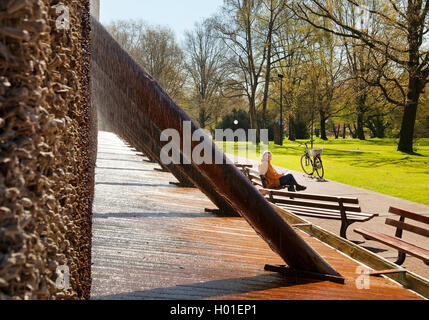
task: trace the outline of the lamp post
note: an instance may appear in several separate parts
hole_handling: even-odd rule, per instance
[[[284,75],[282,74],[278,74],[278,76],[280,80],[280,135],[281,139],[279,145],[283,146],[283,136],[284,132],[283,117],[283,81]]]

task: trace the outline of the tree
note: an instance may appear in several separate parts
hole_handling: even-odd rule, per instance
[[[398,150],[403,152],[412,153],[415,126],[420,97],[429,80],[429,52],[424,44],[424,37],[428,32],[429,0],[380,0],[376,1],[354,0],[306,0],[297,2],[290,6],[299,17],[316,27],[348,39],[358,39],[366,48],[371,50],[375,77],[367,83],[380,87],[388,102],[404,108]],[[372,32],[372,25],[382,25],[382,32]],[[357,19],[347,19],[351,12],[361,12],[356,15]],[[402,99],[398,99],[393,92],[399,92]],[[365,24],[360,23],[362,17],[367,17]],[[404,80],[398,74],[403,72]]]
[[[173,31],[167,28],[158,26],[148,26],[142,21],[118,21],[109,25],[107,28],[112,35],[134,59],[152,75],[173,99],[180,96],[185,81],[184,70],[184,58],[183,53],[176,41]]]
[[[305,50],[306,44],[311,33],[308,27],[299,20],[289,17],[289,13],[285,12],[286,13],[279,18],[283,21],[280,28],[275,33],[275,44],[273,48],[273,59],[275,62],[274,67],[284,76],[283,83],[283,100],[285,104],[284,110],[289,118],[288,124],[289,132],[289,140],[296,141],[296,120],[299,109],[300,92],[304,91],[303,80],[304,82]],[[275,92],[277,93],[272,100],[277,104],[280,99],[280,85],[276,82]]]
[[[230,66],[237,70],[235,80],[228,82],[234,91],[240,90],[247,96],[249,104],[249,114],[252,129],[259,129],[257,114],[257,95],[267,55],[267,49],[264,44],[266,39],[261,39],[256,31],[258,20],[258,15],[261,11],[261,2],[256,0],[225,0],[221,13],[215,20],[215,27],[218,32],[218,36],[222,39],[232,53],[235,58],[235,62]]]
[[[215,37],[213,26],[210,20],[205,20],[204,22],[196,24],[194,30],[185,33],[184,49],[186,60],[185,66],[189,77],[190,86],[192,97],[192,103],[198,105],[198,120],[201,127],[205,128],[209,121],[216,116],[216,108],[219,107],[219,100],[221,99],[223,87],[228,74],[228,67],[229,59],[225,53],[226,49],[224,43]]]
[[[307,50],[308,62],[307,72],[310,85],[310,94],[312,97],[312,109],[317,110],[319,114],[321,139],[328,140],[326,132],[326,122],[343,110],[340,108],[334,108],[334,103],[338,96],[338,91],[343,85],[345,81],[343,63],[343,50],[337,50],[338,48],[335,37],[325,32],[315,32],[312,42],[308,42]]]
[[[262,120],[264,128],[267,128],[267,120],[266,116],[271,80],[272,65],[280,61],[273,59],[275,54],[274,50],[275,42],[274,44],[276,32],[280,29],[283,24],[288,22],[290,16],[286,9],[286,0],[262,0],[263,9],[268,13],[260,15],[260,19],[263,24],[263,29],[266,35],[265,47],[267,51],[266,58],[264,90],[262,104]]]

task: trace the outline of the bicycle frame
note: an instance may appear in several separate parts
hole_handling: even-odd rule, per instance
[[[320,153],[315,156],[312,155],[308,146],[309,142],[310,143],[314,141],[308,141],[308,142],[301,144],[300,145],[300,146],[305,145],[304,155],[302,156],[301,161],[301,165],[303,169],[306,174],[312,176],[316,172],[319,177],[323,178],[324,174],[324,170]],[[306,168],[311,168],[311,170],[306,170]],[[304,157],[305,159],[305,163],[303,163]],[[321,174],[319,170],[323,170]]]

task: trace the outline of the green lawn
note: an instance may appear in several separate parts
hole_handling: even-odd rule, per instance
[[[396,145],[394,139],[373,139],[365,141],[355,140],[344,140],[340,139],[326,141],[316,140],[314,148],[323,148],[324,152],[322,157],[325,169],[325,178],[331,180],[417,202],[429,205],[429,139],[420,139],[416,144],[418,154],[410,155],[396,151]],[[304,148],[299,146],[299,142],[292,142],[285,140],[285,145],[281,147],[270,143],[269,149],[274,155],[273,164],[293,170],[302,171],[300,161]],[[247,158],[246,149],[247,143],[235,144],[236,154]],[[227,143],[223,144],[225,152]]]

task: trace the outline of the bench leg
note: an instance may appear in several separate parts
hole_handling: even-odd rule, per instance
[[[353,223],[351,223],[347,221],[342,220],[342,222],[340,232],[340,236],[345,239],[348,240],[347,237],[347,233],[348,227]]]
[[[401,252],[399,252],[398,259],[395,263],[396,264],[400,266],[403,265],[406,259],[406,254]]]
[[[348,227],[352,224],[347,218],[346,209],[345,211],[344,203],[342,199],[339,199],[339,204],[341,216],[342,223],[341,225],[340,236],[345,239],[347,240],[347,231]]]

